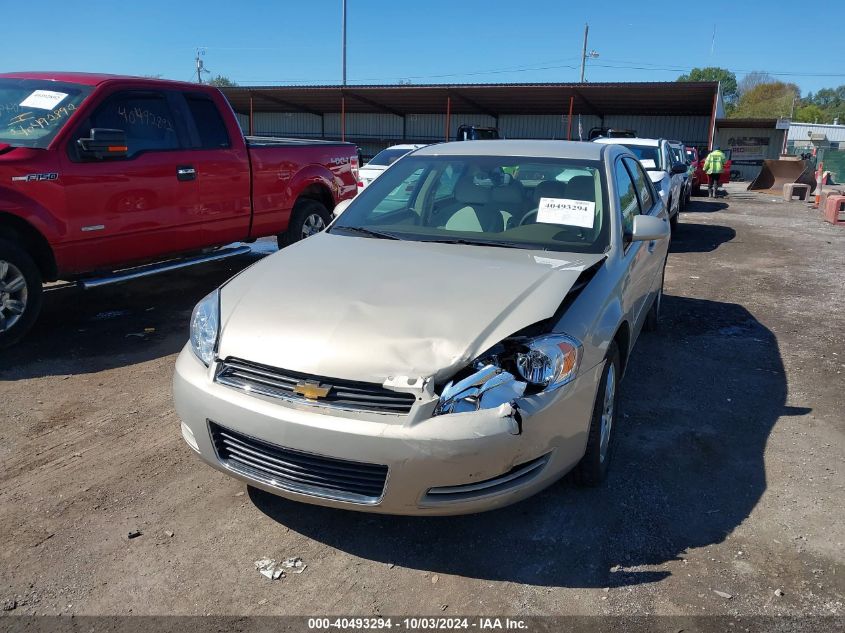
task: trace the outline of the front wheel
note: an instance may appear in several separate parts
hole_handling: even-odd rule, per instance
[[[584,455],[574,470],[575,481],[583,486],[597,486],[605,480],[613,454],[617,432],[616,427],[618,404],[618,386],[621,367],[618,348],[613,341],[607,351],[603,372],[598,388],[589,430],[586,450]]]
[[[331,221],[331,215],[327,208],[319,201],[311,199],[302,199],[297,202],[294,207],[291,220],[287,232],[278,237],[278,243],[280,248],[306,238],[325,229]]]
[[[40,311],[42,300],[42,279],[39,269],[28,253],[9,241],[0,239],[0,349],[10,346],[22,338],[34,324]]]

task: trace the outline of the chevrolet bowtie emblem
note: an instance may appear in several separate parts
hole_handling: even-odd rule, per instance
[[[326,397],[330,391],[331,387],[312,382],[298,382],[293,388],[294,393],[303,396],[308,399],[314,400]]]

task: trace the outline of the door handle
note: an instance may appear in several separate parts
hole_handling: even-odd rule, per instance
[[[182,181],[191,181],[195,180],[197,175],[196,170],[193,166],[178,166],[177,169],[177,180]]]

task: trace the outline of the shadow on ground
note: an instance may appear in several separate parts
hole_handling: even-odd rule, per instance
[[[0,352],[0,381],[11,381],[43,376],[90,373],[147,361],[177,352],[187,341],[190,316],[194,306],[202,297],[241,270],[261,258],[262,253],[258,252],[218,262],[202,265],[121,284],[84,291],[73,285],[50,286],[45,290],[43,310],[33,330],[19,344]]]
[[[784,408],[787,381],[775,336],[740,305],[666,296],[661,332],[641,336],[623,385],[619,440],[614,466],[606,486],[595,489],[579,489],[566,479],[527,501],[498,511],[471,516],[426,518],[381,516],[342,511],[291,502],[251,488],[251,500],[266,515],[300,534],[356,556],[408,568],[468,577],[558,587],[614,587],[661,581],[669,571],[642,569],[676,559],[689,550],[720,542],[748,516],[766,488],[764,450],[769,433],[779,416],[798,412]]]
[[[685,207],[683,213],[710,213],[720,211],[728,208],[728,204],[725,202],[721,202],[714,199],[702,198],[697,198],[693,197]]]
[[[733,240],[736,236],[736,232],[733,228],[721,225],[699,224],[686,221],[682,213],[682,219],[673,233],[669,249],[670,253],[701,253],[715,251],[720,245]]]

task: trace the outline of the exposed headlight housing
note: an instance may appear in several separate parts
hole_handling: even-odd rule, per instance
[[[454,379],[444,386],[434,415],[466,412],[494,408],[523,396],[526,392],[535,393],[556,389],[573,380],[577,375],[582,353],[582,343],[562,333],[531,338],[519,338],[507,339],[474,361]]]
[[[197,304],[192,313],[190,327],[190,340],[193,352],[208,367],[214,359],[219,331],[220,311],[219,289],[216,289]]]

